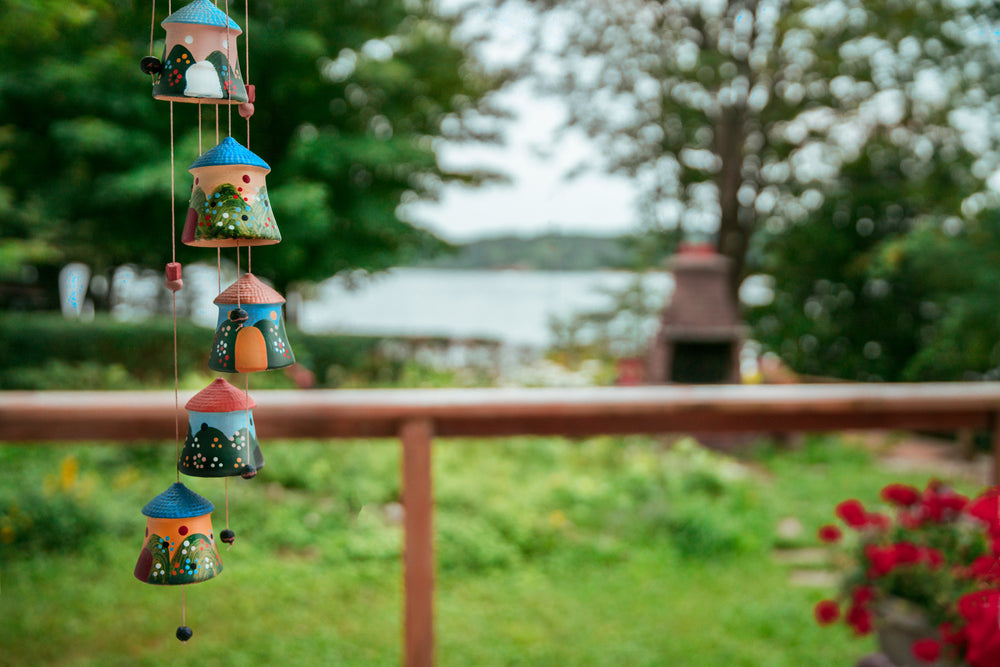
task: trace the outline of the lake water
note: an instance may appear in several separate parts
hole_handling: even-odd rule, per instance
[[[566,322],[579,313],[612,310],[617,295],[639,280],[647,311],[654,314],[637,322],[621,316],[610,323],[613,334],[630,342],[643,341],[656,332],[657,314],[668,300],[674,285],[672,276],[664,271],[641,274],[619,271],[556,272],[521,270],[458,270],[400,268],[358,279],[335,277],[321,283],[303,303],[291,296],[289,307],[298,309],[300,326],[306,331],[370,335],[432,337],[455,339],[489,339],[505,345],[539,350],[555,342],[553,321]],[[185,289],[179,292],[179,314],[214,329],[219,311],[213,303],[220,285],[216,267],[194,263],[184,268]],[[115,311],[121,317],[145,317],[153,312],[158,293],[163,293],[162,275],[152,271],[139,275],[125,267],[115,276],[113,289],[119,296]],[[764,281],[751,279],[744,283],[740,298],[746,303],[766,301],[770,291]],[[236,279],[231,270],[220,282],[223,288]]]
[[[302,303],[299,323],[305,330],[347,333],[493,339],[508,345],[542,348],[555,340],[551,324],[555,320],[565,321],[578,313],[612,309],[614,302],[613,294],[624,291],[638,278],[654,311],[664,304],[673,286],[673,277],[666,273],[637,274],[614,271],[571,272],[458,270],[400,268],[374,276],[355,287],[349,280],[334,278],[320,284],[317,299]]]

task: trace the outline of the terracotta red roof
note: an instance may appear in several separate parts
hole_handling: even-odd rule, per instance
[[[276,291],[262,282],[251,273],[246,273],[226,289],[214,300],[214,304],[235,304],[239,303],[256,304],[274,304],[285,303],[285,299]]]
[[[222,378],[218,378],[190,399],[185,406],[187,410],[199,412],[232,412],[256,407],[255,401],[241,390],[238,389]]]

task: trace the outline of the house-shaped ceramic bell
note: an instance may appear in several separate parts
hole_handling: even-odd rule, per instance
[[[277,292],[263,283],[252,274],[246,273],[219,295],[213,302],[219,306],[217,330],[209,361],[209,368],[223,372],[253,372],[281,368],[292,365],[295,361],[286,333],[283,318],[283,306],[285,299]]]
[[[167,31],[163,58],[160,62],[150,57],[143,61],[143,69],[153,75],[153,94],[156,99],[185,102],[240,104],[248,101],[247,91],[240,74],[237,44],[237,38],[242,32],[239,26],[209,0],[196,0],[166,18],[161,24]]]
[[[178,470],[185,475],[200,477],[217,477],[236,476],[253,477],[265,463],[258,443],[252,411],[256,404],[247,394],[233,386],[222,378],[218,378],[192,398],[185,406],[189,413],[189,427],[185,443],[177,464]]]
[[[135,578],[147,583],[162,585],[178,585],[201,582],[213,578],[222,571],[222,563],[216,545],[211,521],[212,503],[178,482],[149,502],[141,511],[147,518],[145,542],[134,570]]]
[[[182,234],[182,241],[188,245],[202,247],[224,247],[267,245],[279,243],[281,238],[270,204],[264,178],[270,171],[269,164],[228,136],[220,144],[201,155],[189,168],[194,177],[190,205]]]

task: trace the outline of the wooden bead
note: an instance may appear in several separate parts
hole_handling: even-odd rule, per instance
[[[140,67],[143,72],[149,75],[152,75],[160,72],[163,70],[163,66],[161,62],[158,58],[151,56],[146,56],[141,59],[140,63]]]

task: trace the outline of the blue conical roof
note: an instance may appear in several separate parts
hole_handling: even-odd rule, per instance
[[[189,170],[201,167],[227,165],[244,165],[258,167],[270,170],[270,166],[258,156],[238,143],[231,137],[227,137],[220,144],[204,153],[190,166]]]
[[[189,489],[180,482],[175,482],[165,491],[153,499],[143,508],[142,513],[148,517],[157,518],[176,519],[202,516],[213,511],[214,507],[210,501]]]
[[[169,23],[181,23],[207,25],[226,28],[226,14],[208,0],[195,0],[195,1],[170,15],[160,25],[165,27]],[[228,24],[229,29],[235,31],[237,35],[242,33],[242,29],[230,18]]]

